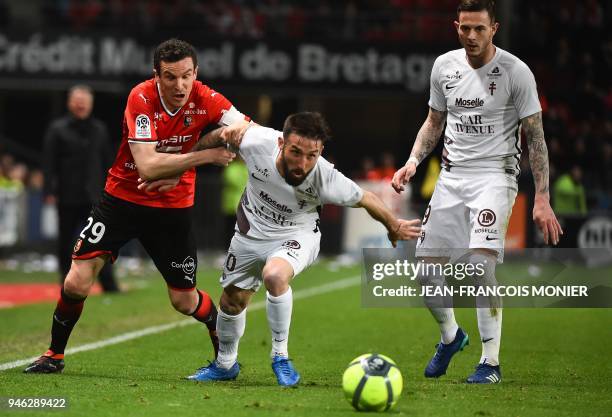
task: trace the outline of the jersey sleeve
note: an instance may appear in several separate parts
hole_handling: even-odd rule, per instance
[[[157,134],[152,123],[154,119],[154,112],[151,100],[147,98],[142,94],[133,90],[128,99],[127,105],[124,114],[128,130],[128,141],[133,142],[153,142],[157,141]]]
[[[440,111],[446,111],[447,107],[446,98],[443,93],[442,86],[440,82],[441,57],[438,57],[435,61],[431,71],[430,82],[430,98],[428,104],[433,109]]]
[[[322,170],[322,185],[320,193],[321,204],[332,204],[342,206],[354,206],[362,200],[363,196],[363,190],[353,181],[334,168],[332,164],[323,159]]]
[[[522,119],[528,116],[532,115],[541,111],[541,107],[538,96],[535,78],[533,74],[526,64],[522,63],[515,66],[514,70],[511,74],[511,93],[519,118]]]
[[[242,159],[246,160],[248,158],[259,154],[270,155],[274,154],[274,149],[278,142],[278,138],[282,136],[282,132],[273,129],[260,126],[251,126],[245,133],[239,148],[239,153]]]
[[[249,120],[246,116],[237,110],[227,98],[220,93],[204,85],[202,85],[199,91],[200,98],[205,105],[208,114],[211,122],[221,126],[227,126],[240,120]]]

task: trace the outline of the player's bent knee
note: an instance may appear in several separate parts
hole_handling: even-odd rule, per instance
[[[220,305],[221,310],[225,313],[229,315],[237,315],[241,313],[247,306],[250,299],[250,295],[246,294],[246,290],[238,291],[240,290],[228,291],[224,290],[221,296]]]
[[[193,313],[197,305],[197,301],[198,299],[196,291],[174,291],[170,290],[170,299],[171,303],[175,310],[185,315],[189,315]]]
[[[104,264],[104,259],[95,258],[90,260],[83,260],[73,261],[69,271],[64,282],[64,290],[66,294],[79,297],[86,297],[89,293],[98,274]]]
[[[282,274],[269,273],[271,274],[264,275],[263,279],[264,285],[268,292],[273,296],[279,296],[283,294],[287,291],[289,287],[290,277]]]

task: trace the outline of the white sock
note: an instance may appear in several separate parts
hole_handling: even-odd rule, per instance
[[[499,365],[499,355],[501,338],[502,316],[502,308],[478,308],[477,311],[478,324],[482,345],[482,353],[480,363],[486,363],[493,366]]]
[[[482,352],[480,363],[485,363],[494,366],[499,365],[499,356],[501,337],[502,315],[502,303],[500,297],[477,297],[476,303],[477,307],[477,315],[479,331],[482,344]],[[475,252],[470,254],[468,259],[469,263],[476,265],[481,264],[484,268],[484,274],[475,280],[476,284],[486,287],[494,287],[498,285],[495,275],[495,270],[497,262],[497,255]]]
[[[436,296],[425,296],[424,300],[432,315],[439,325],[441,336],[441,340],[443,344],[448,344],[454,341],[458,327],[452,306],[452,299],[448,297]],[[445,284],[444,276],[434,273],[427,275],[419,275],[419,283],[422,285],[443,287]]]
[[[291,286],[284,294],[275,297],[267,293],[266,307],[268,323],[272,334],[272,342],[271,357],[278,355],[288,357],[288,338],[291,319],[293,299]]]
[[[217,320],[217,333],[219,340],[219,351],[217,359],[217,363],[221,368],[228,369],[234,365],[237,359],[239,340],[244,334],[246,322],[246,309],[237,315],[230,315],[225,313],[219,308]]]
[[[456,333],[458,329],[458,325],[456,321],[453,308],[430,308],[430,311],[435,320],[438,322],[441,334],[441,340],[443,344],[448,344],[454,341],[456,336]]]

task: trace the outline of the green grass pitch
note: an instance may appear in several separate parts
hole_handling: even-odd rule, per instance
[[[433,353],[438,336],[437,327],[427,311],[422,309],[366,309],[361,307],[359,285],[353,285],[295,300],[289,350],[304,382],[296,389],[283,389],[277,386],[269,364],[270,339],[264,309],[254,309],[248,315],[246,332],[241,342],[239,359],[243,368],[238,380],[227,383],[203,384],[182,379],[211,358],[211,351],[206,333],[200,324],[189,325],[94,350],[67,355],[65,372],[60,375],[24,375],[21,367],[0,372],[0,397],[66,397],[69,405],[64,411],[14,411],[0,408],[0,415],[15,416],[229,416],[347,416],[356,414],[342,396],[341,381],[343,370],[350,360],[362,353],[375,352],[386,354],[397,362],[404,376],[404,390],[396,408],[390,414],[400,416],[556,416],[612,416],[612,309],[505,309],[501,358],[503,383],[490,386],[470,386],[461,382],[470,374],[480,357],[475,311],[463,308],[457,311],[458,321],[471,337],[471,345],[455,357],[446,376],[436,380],[427,380],[422,375],[424,367]],[[68,348],[109,338],[118,334],[185,319],[171,308],[161,276],[127,278],[124,282],[135,288],[121,295],[90,297]],[[53,303],[47,303],[0,310],[0,364],[38,355],[47,348]],[[359,267],[347,267],[331,272],[325,261],[305,271],[293,284],[295,294],[332,282],[360,275]],[[218,298],[220,288],[217,282],[218,271],[208,269],[198,273],[199,286]],[[0,282],[23,280],[53,281],[56,275],[1,272]],[[264,299],[262,290],[254,301]]]

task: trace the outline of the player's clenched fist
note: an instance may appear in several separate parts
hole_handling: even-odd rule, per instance
[[[406,240],[415,239],[419,237],[421,233],[420,219],[408,220],[398,219],[398,224],[395,230],[388,233],[388,237],[394,248],[398,240]]]
[[[228,149],[221,147],[217,147],[219,148],[215,148],[202,151],[208,153],[212,163],[216,165],[222,166],[226,166],[235,158],[236,154]]]
[[[416,164],[410,160],[405,166],[396,171],[392,179],[391,185],[397,193],[401,193],[405,189],[404,187],[414,175],[416,171]]]

